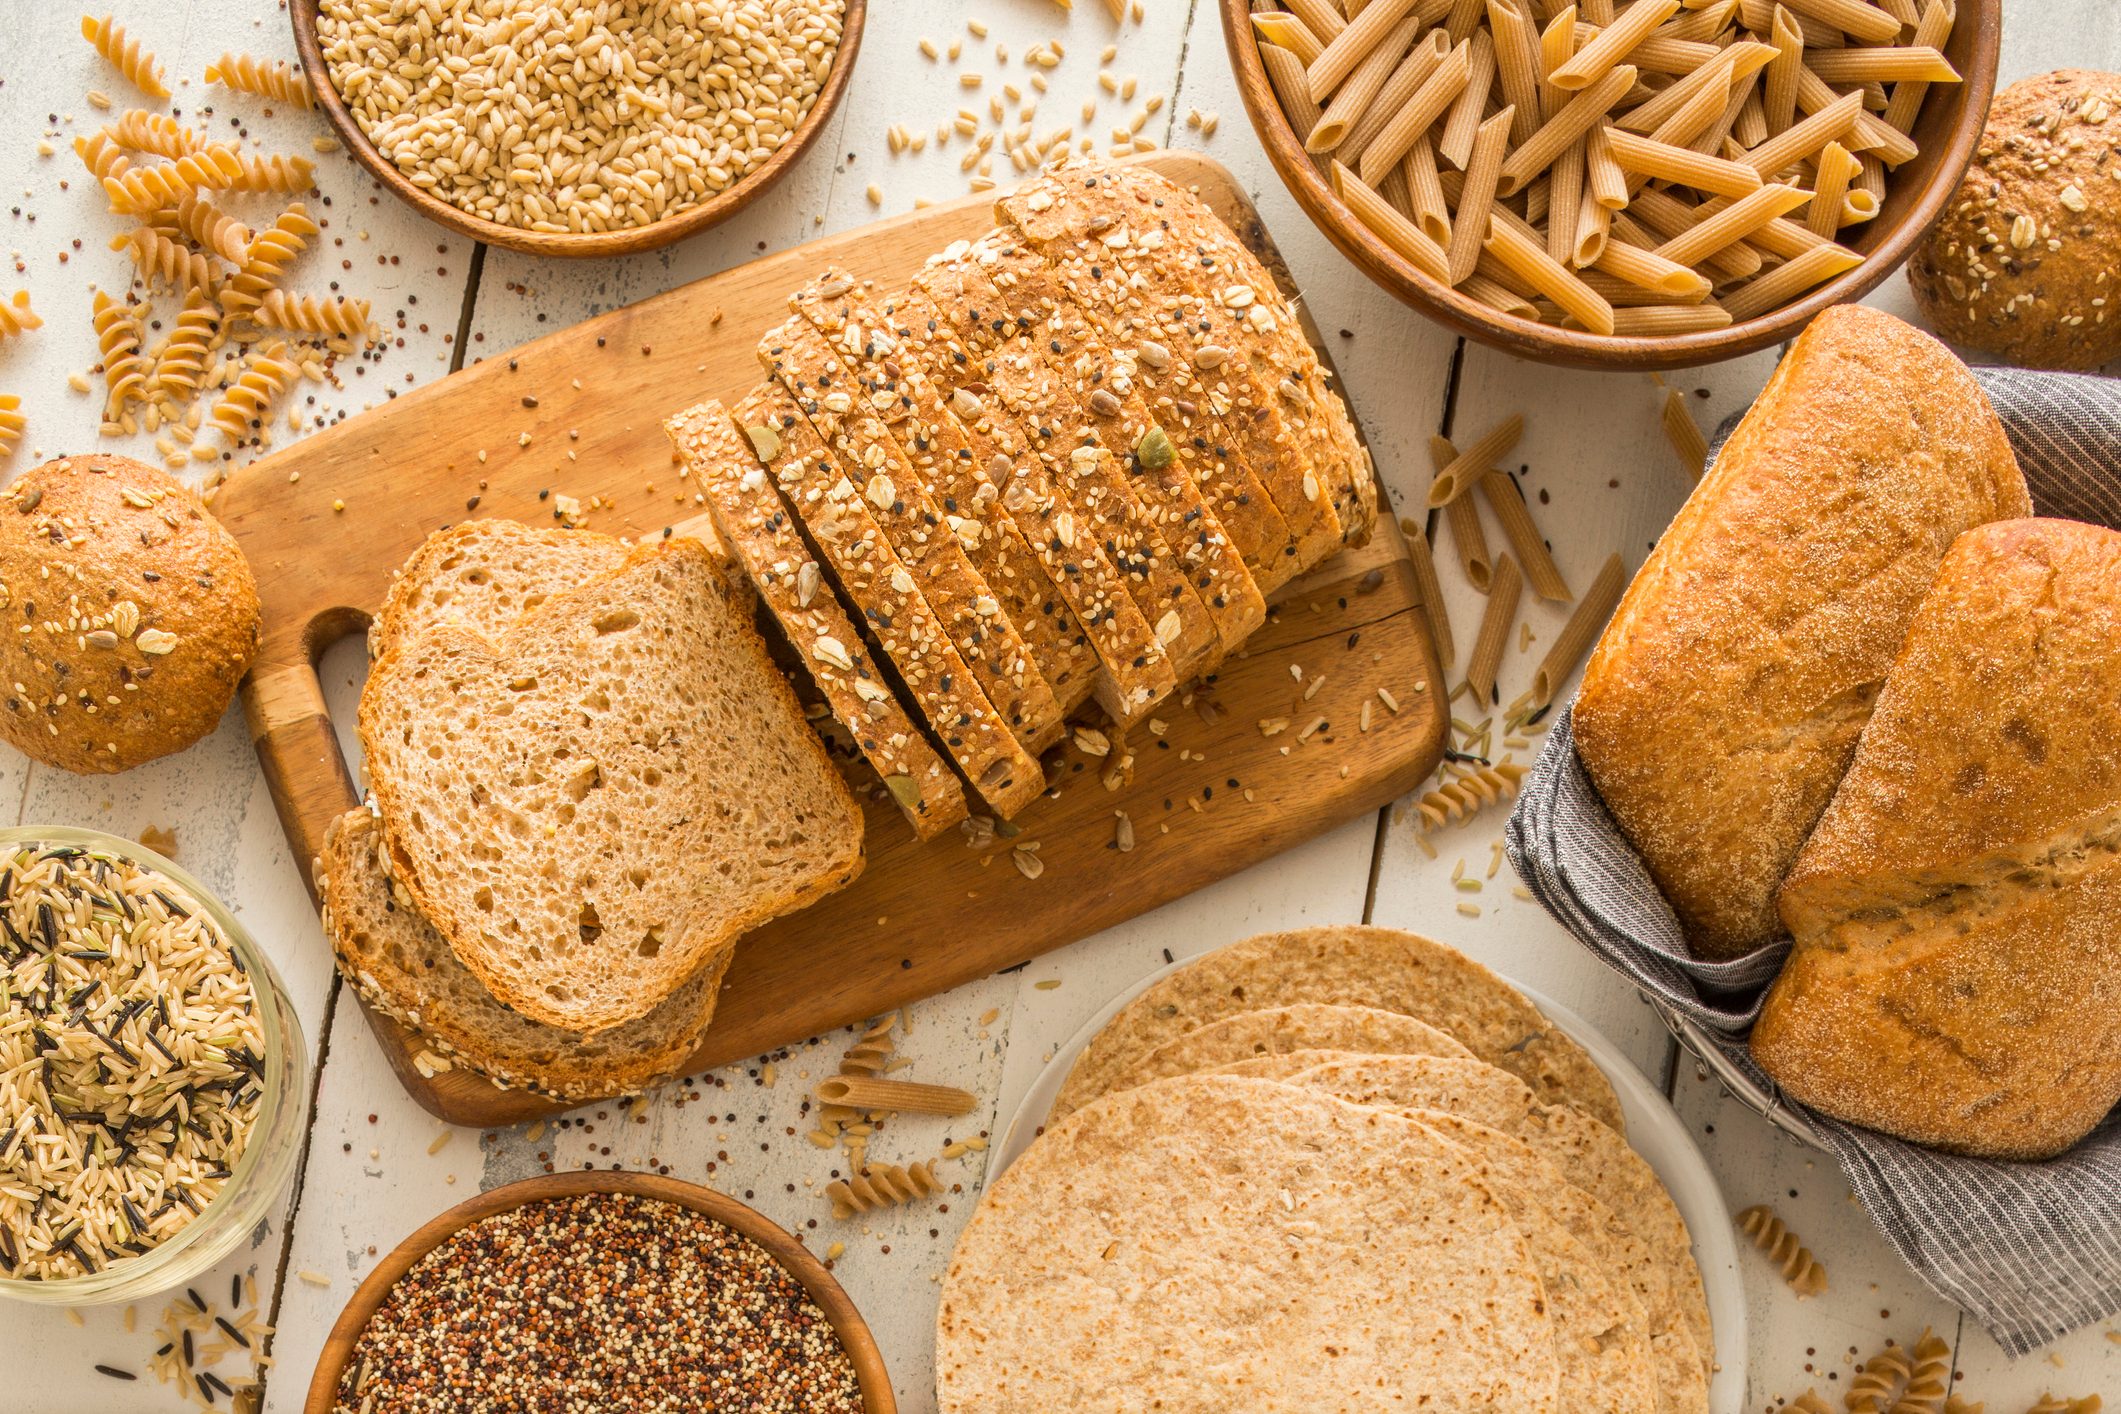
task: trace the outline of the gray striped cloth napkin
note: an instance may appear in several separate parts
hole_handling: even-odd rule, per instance
[[[1976,1317],[2014,1359],[2073,1330],[2121,1312],[2121,1108],[2070,1154],[2043,1163],[2007,1163],[1942,1155],[1830,1118],[1783,1099],[1782,1104],[1808,1119],[1890,1244],[1932,1289]],[[1567,711],[1553,726],[1509,820],[1507,838],[1511,864],[1542,905],[1584,944],[1658,1000],[1700,1024],[1727,1058],[1771,1094],[1775,1087],[1751,1060],[1744,1040],[1790,945],[1785,940],[1735,962],[1711,963],[1692,959],[1673,912],[1612,820],[1575,754]],[[2040,513],[2121,527],[2121,380],[1984,368],[1976,373],[2003,421]]]

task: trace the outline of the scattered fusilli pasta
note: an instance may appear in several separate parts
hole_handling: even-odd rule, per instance
[[[200,389],[211,340],[219,325],[218,309],[205,291],[195,288],[188,292],[185,304],[167,341],[162,348],[149,380],[152,390],[159,394],[172,394],[187,400]]]
[[[936,1192],[942,1187],[929,1161],[921,1161],[909,1166],[879,1165],[859,1171],[849,1179],[833,1181],[825,1190],[834,1218],[842,1220],[886,1207],[902,1206]]]
[[[0,339],[16,336],[40,327],[44,321],[31,309],[28,290],[21,290],[16,293],[11,302],[0,302]]]
[[[880,1020],[855,1041],[843,1055],[839,1069],[841,1074],[856,1075],[877,1075],[883,1072],[895,1049],[890,1034],[898,1016],[894,1013]]]
[[[110,14],[100,19],[84,15],[81,22],[81,33],[107,61],[142,92],[159,99],[168,99],[171,95],[152,56],[118,24]]]
[[[224,189],[236,187],[246,171],[245,160],[228,145],[216,143],[171,161],[144,168],[137,167],[102,182],[114,212],[138,215],[173,206],[199,189]]]
[[[2103,1407],[2102,1397],[2096,1394],[2073,1398],[2058,1397],[2051,1394],[2045,1394],[2028,1409],[2027,1414],[2098,1414]]]
[[[1890,1406],[1890,1414],[1943,1414],[1951,1380],[1951,1346],[1927,1328],[1912,1349],[1912,1362],[1908,1380],[1898,1399]]]
[[[179,201],[173,209],[174,223],[191,241],[234,265],[240,266],[245,263],[253,234],[243,223],[228,215],[198,193],[192,192]]]
[[[123,114],[115,125],[103,131],[121,146],[172,160],[178,159],[200,150],[205,144],[199,135],[172,117],[142,109],[133,109]]]
[[[1804,1393],[1789,1401],[1785,1407],[1785,1414],[1833,1414],[1831,1404],[1814,1389],[1808,1388]]]
[[[130,402],[145,400],[148,365],[140,354],[142,322],[140,308],[128,302],[120,303],[99,290],[93,295],[92,316],[108,391],[104,414],[105,420],[117,420]]]
[[[309,81],[284,63],[268,64],[248,54],[224,53],[219,60],[206,66],[206,82],[219,84],[232,90],[299,105],[307,110],[315,105]]]
[[[307,158],[278,155],[265,156],[245,155],[239,158],[240,170],[227,184],[231,189],[249,192],[299,193],[309,190],[313,184],[313,165]]]
[[[17,396],[0,394],[0,458],[10,457],[26,423],[25,415],[20,411],[20,400]]]
[[[251,317],[262,302],[264,295],[278,284],[288,266],[307,248],[308,238],[319,234],[319,228],[309,217],[303,203],[296,202],[284,211],[271,227],[261,232],[249,243],[244,262],[221,291],[220,300],[223,313],[233,318]]]
[[[251,435],[265,419],[267,411],[298,375],[298,368],[284,361],[285,345],[276,343],[260,350],[252,357],[247,368],[231,383],[208,418],[232,447]]]
[[[1738,1223],[1745,1234],[1780,1268],[1787,1283],[1800,1298],[1817,1294],[1827,1289],[1826,1271],[1810,1251],[1803,1247],[1781,1219],[1764,1205],[1747,1209],[1738,1216]]]
[[[1850,1414],[1881,1414],[1903,1391],[1913,1371],[1907,1353],[1895,1344],[1888,1344],[1883,1350],[1868,1359],[1860,1372],[1853,1377],[1844,1403]]]
[[[92,135],[77,136],[74,141],[74,151],[97,182],[108,190],[111,185],[124,177],[131,169],[131,162],[119,148],[119,144],[110,130],[102,130]]]
[[[251,317],[259,324],[322,337],[337,336],[364,338],[369,334],[369,301],[353,298],[321,299],[311,296],[296,296],[275,288],[266,293]]]
[[[192,251],[162,232],[151,227],[143,226],[111,239],[110,249],[127,251],[143,278],[161,280],[181,288],[202,290],[209,294],[218,294],[221,279],[211,260],[204,255]]]
[[[1415,806],[1425,832],[1441,829],[1470,819],[1484,807],[1510,800],[1516,794],[1526,770],[1522,764],[1505,761],[1492,765],[1479,765],[1458,769],[1418,799]]]

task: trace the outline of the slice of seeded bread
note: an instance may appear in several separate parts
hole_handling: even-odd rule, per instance
[[[316,871],[326,930],[344,974],[370,1005],[418,1033],[430,1048],[511,1088],[529,1089],[572,1103],[640,1092],[676,1076],[709,1024],[733,947],[717,949],[660,1004],[641,1018],[588,1037],[533,1021],[496,1000],[389,878],[376,819],[364,806],[335,819],[327,829]]]
[[[869,656],[864,643],[829,585],[725,406],[709,400],[665,421],[665,430],[699,487],[722,542],[728,544],[827,700],[827,705],[880,778],[919,838],[930,840],[966,818],[968,811],[961,784],[914,724]]]
[[[614,537],[588,531],[530,527],[511,520],[489,519],[463,523],[432,533],[398,571],[383,607],[369,627],[370,657],[380,658],[408,634],[436,622],[454,620],[494,638],[553,594],[616,567],[626,558],[627,546]]]
[[[751,928],[847,884],[862,868],[862,815],[753,625],[745,592],[729,583],[701,543],[682,537],[633,550],[618,569],[545,600],[497,639],[447,622],[402,641],[375,664],[361,698],[358,727],[392,872],[466,965],[498,999],[539,1022],[590,1034],[651,1012],[720,949]]]

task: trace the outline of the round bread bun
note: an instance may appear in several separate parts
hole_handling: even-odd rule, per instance
[[[2121,75],[2066,69],[2019,81],[1995,97],[1980,147],[1951,206],[1912,257],[1907,274],[1918,303],[1939,335],[1953,343],[2033,368],[2087,370],[2121,357],[2121,211]]]
[[[85,774],[114,773],[187,747],[215,728],[255,652],[261,624],[255,581],[239,547],[193,492],[155,468],[124,457],[92,455],[64,458],[30,469],[0,493],[0,620],[9,626],[0,644],[0,682],[7,689],[0,724],[8,741],[37,761]]]

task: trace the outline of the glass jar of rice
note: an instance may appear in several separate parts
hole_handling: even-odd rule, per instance
[[[0,829],[0,1297],[64,1306],[120,1302],[185,1285],[245,1241],[281,1195],[301,1145],[306,1104],[306,1050],[298,1018],[275,969],[242,925],[197,880],[152,850],[101,832],[61,827]]]

